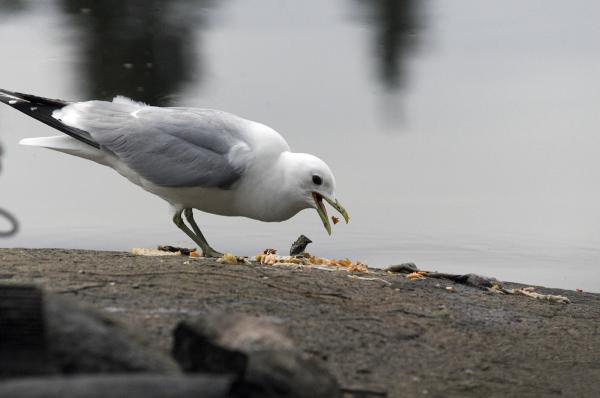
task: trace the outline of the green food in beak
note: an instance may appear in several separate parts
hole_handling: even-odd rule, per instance
[[[323,202],[323,198],[326,201],[335,209],[341,214],[347,224],[349,221],[349,216],[347,212],[340,203],[336,200],[335,202],[332,200],[319,194],[320,193],[313,192],[312,195],[316,205],[316,209],[323,223],[323,224],[329,235],[331,235],[331,226],[328,217],[326,209]]]

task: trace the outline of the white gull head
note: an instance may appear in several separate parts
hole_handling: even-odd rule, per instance
[[[237,191],[238,203],[238,208],[243,215],[263,221],[281,221],[289,219],[303,209],[312,208],[316,209],[326,229],[330,233],[331,229],[323,202],[325,200],[341,213],[344,218],[348,220],[348,215],[336,199],[335,192],[336,183],[334,175],[326,163],[314,155],[284,151],[275,156],[264,161],[256,161],[254,166],[247,170],[239,186],[233,189]]]

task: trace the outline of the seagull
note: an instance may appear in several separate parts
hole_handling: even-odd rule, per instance
[[[60,131],[64,135],[22,139],[19,144],[42,147],[90,160],[113,169],[134,184],[170,203],[173,210],[172,222],[200,247],[205,257],[219,257],[223,255],[210,246],[194,219],[193,209],[224,216],[241,216],[266,222],[281,222],[289,219],[302,210],[309,208],[315,208],[327,232],[332,235],[324,200],[342,215],[347,223],[349,219],[348,213],[335,197],[335,177],[326,163],[314,155],[292,152],[287,142],[277,131],[265,125],[220,110],[179,107],[154,107],[118,95],[111,102],[95,100],[74,102],[52,99],[0,89],[0,101]],[[182,214],[190,225],[184,223]]]

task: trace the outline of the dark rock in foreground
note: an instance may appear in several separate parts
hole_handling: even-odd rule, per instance
[[[45,313],[47,328],[48,351],[53,362],[59,372],[64,373],[97,373],[148,372],[168,374],[179,374],[180,370],[175,361],[163,352],[151,347],[148,341],[140,331],[128,330],[119,322],[114,319],[89,306],[84,306],[74,301],[47,293],[45,303]]]
[[[0,319],[2,326],[0,330],[0,377],[11,377],[32,374],[79,373],[101,373],[144,372],[179,374],[180,370],[176,362],[159,350],[153,349],[143,343],[139,334],[129,333],[122,325],[93,308],[53,294],[41,292],[37,287],[0,285]]]
[[[173,354],[186,372],[232,373],[238,376],[235,391],[237,395],[248,397],[334,398],[339,396],[339,387],[335,379],[315,360],[305,357],[297,350],[282,328],[266,317],[256,317],[238,314],[216,314],[181,322],[174,331],[174,341]]]
[[[140,336],[129,332],[116,321],[93,308],[53,294],[43,293],[35,287],[25,286],[0,285],[0,377],[24,376],[28,374],[149,372],[171,374],[179,374],[180,370],[176,362],[159,350],[153,349],[140,340]]]
[[[176,362],[161,351],[151,348],[140,341],[144,334],[141,329],[134,334],[112,319],[92,308],[52,294],[43,294],[37,287],[0,284],[0,376],[8,379],[34,375],[53,375],[53,378],[0,382],[0,397],[128,397],[165,397],[182,398],[194,396],[213,397],[278,398],[334,398],[340,396],[339,386],[329,372],[315,361],[302,355],[280,327],[267,318],[236,314],[215,314],[181,322],[174,331],[173,354],[185,371],[199,373],[198,377],[168,377],[163,375],[180,374],[180,369]],[[59,379],[56,374],[85,374],[121,373],[114,376],[102,375]],[[146,375],[126,375],[125,372],[144,372]]]

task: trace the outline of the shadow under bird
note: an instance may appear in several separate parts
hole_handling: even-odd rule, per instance
[[[71,102],[8,91],[0,89],[0,101],[64,133],[59,136],[22,139],[20,144],[43,147],[87,159],[112,168],[133,183],[169,202],[174,209],[173,222],[199,246],[205,256],[217,257],[222,255],[210,246],[194,220],[192,209],[225,216],[241,216],[268,222],[283,222],[307,207],[316,209],[329,235],[331,228],[323,201],[327,202],[348,221],[349,215],[335,197],[335,178],[326,163],[313,155],[291,152],[289,145],[281,135],[268,126],[218,110],[177,107],[154,107],[118,96],[112,102],[102,101]],[[187,219],[189,226],[185,224],[182,215]]]

